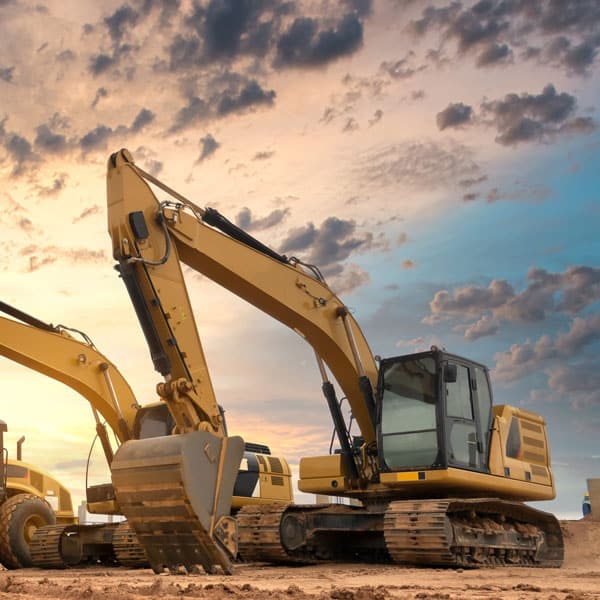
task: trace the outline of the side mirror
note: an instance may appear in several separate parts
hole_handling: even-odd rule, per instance
[[[457,365],[453,363],[445,363],[444,368],[444,379],[446,383],[453,383],[457,381]]]

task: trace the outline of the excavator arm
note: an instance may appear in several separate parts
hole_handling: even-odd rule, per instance
[[[129,385],[117,368],[90,343],[77,340],[69,333],[65,327],[48,325],[0,301],[0,310],[27,322],[22,322],[0,317],[0,354],[14,361],[54,379],[72,388],[88,400],[95,414],[99,413],[111,427],[120,442],[130,439],[135,416],[139,406]]]

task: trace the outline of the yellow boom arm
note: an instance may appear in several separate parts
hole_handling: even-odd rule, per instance
[[[89,401],[93,410],[99,412],[109,424],[121,442],[131,437],[131,431],[138,405],[130,387],[117,368],[102,354],[91,345],[74,339],[68,332],[61,330],[52,331],[0,317],[0,354],[27,367],[44,374],[74,389]]]

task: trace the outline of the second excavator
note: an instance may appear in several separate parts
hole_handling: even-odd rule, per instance
[[[138,167],[125,149],[109,157],[107,181],[109,231],[118,270],[125,283],[145,335],[156,370],[165,378],[156,388],[175,422],[175,436],[123,443],[112,463],[113,482],[118,502],[131,523],[154,568],[203,565],[209,572],[219,564],[227,573],[238,550],[243,559],[290,563],[322,559],[382,560],[426,565],[471,566],[494,564],[560,566],[564,553],[559,521],[552,515],[527,506],[526,501],[553,499],[555,492],[544,418],[512,406],[494,406],[487,367],[436,348],[422,353],[376,360],[354,316],[326,284],[317,267],[277,253],[210,208],[202,208]],[[243,507],[232,520],[229,506],[242,449],[241,439],[227,436],[214,394],[181,268],[182,262],[294,330],[312,346],[340,448],[335,454],[301,459],[299,487],[302,491],[356,500],[360,506],[275,504]],[[356,437],[350,434],[329,372],[339,385],[360,431]],[[150,183],[169,196],[158,201]],[[190,473],[197,474],[203,485],[191,484]]]
[[[0,355],[65,384],[86,398],[91,406],[96,428],[108,466],[112,468],[114,452],[109,433],[111,429],[118,446],[140,439],[151,441],[171,433],[174,423],[164,403],[157,402],[139,405],[130,386],[115,365],[95,347],[90,338],[80,330],[47,323],[5,302],[0,302],[0,310],[13,318],[0,317]],[[148,566],[148,560],[128,522],[87,525],[76,523],[71,510],[71,498],[66,490],[46,474],[23,463],[11,461],[5,472],[9,478],[0,487],[11,497],[0,508],[0,559],[11,568],[33,565],[46,568],[60,568],[88,563],[116,564],[131,567]],[[271,455],[270,449],[263,444],[246,443],[243,448],[243,461],[234,475],[233,497],[228,500],[234,511],[247,504],[289,502],[292,498],[290,471],[285,459]],[[87,486],[87,506],[90,513],[121,515],[123,511],[115,499],[112,483]],[[48,490],[58,502],[55,519],[47,502],[37,496]],[[198,487],[202,486],[201,473],[191,472],[187,481]],[[221,423],[225,424],[224,415],[221,411]],[[56,520],[58,524],[46,525]]]

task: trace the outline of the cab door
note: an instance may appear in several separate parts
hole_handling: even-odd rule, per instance
[[[445,410],[446,454],[448,466],[482,472],[487,472],[488,468],[487,451],[487,433],[484,429],[482,419],[485,406],[479,407],[479,400],[476,367],[462,362],[448,361],[451,365],[456,367],[456,376],[451,377],[447,375],[455,369],[443,369],[444,375],[443,389],[445,396],[444,408]],[[489,411],[487,418],[489,422]]]

